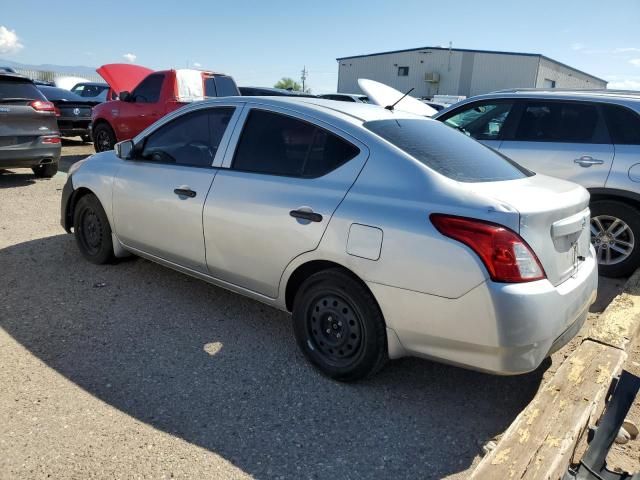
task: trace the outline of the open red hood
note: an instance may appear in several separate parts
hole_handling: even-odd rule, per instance
[[[126,64],[107,64],[98,68],[96,71],[109,85],[117,94],[123,91],[127,91],[131,92],[146,76],[153,72],[153,70],[138,65]]]

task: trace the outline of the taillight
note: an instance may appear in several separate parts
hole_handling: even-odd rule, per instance
[[[54,104],[48,101],[36,100],[32,101],[29,105],[30,106],[35,110],[41,112],[54,112],[55,108]]]
[[[54,111],[56,116],[61,116],[61,112],[59,108],[56,106],[54,106]]]
[[[48,137],[43,137],[41,141],[42,144],[60,144],[61,142],[61,138],[58,136],[52,136]]]
[[[492,280],[497,282],[514,283],[534,281],[546,278],[544,271],[536,255],[522,238],[518,234],[503,226],[489,222],[469,218],[436,214],[431,214],[430,219],[439,232],[468,246],[479,256],[487,269]]]

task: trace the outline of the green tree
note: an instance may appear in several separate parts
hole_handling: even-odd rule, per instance
[[[273,87],[278,88],[296,91],[301,91],[302,89],[301,85],[291,78],[287,77],[284,77],[278,81]]]

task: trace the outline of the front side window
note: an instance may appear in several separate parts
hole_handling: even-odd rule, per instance
[[[232,169],[267,174],[310,178],[322,176],[353,158],[359,153],[359,149],[334,134],[312,124],[286,115],[254,109],[248,116],[236,149]]]
[[[401,66],[399,67],[398,68],[398,76],[408,76],[409,74],[409,67],[407,66]]]
[[[628,108],[616,105],[602,105],[609,132],[614,144],[623,145],[640,145],[640,115]]]
[[[399,119],[395,120],[380,120],[365,122],[364,127],[391,143],[425,165],[439,173],[454,180],[464,182],[482,182],[511,180],[523,178],[533,174],[493,150],[439,122],[427,119]]]
[[[148,161],[197,167],[211,167],[218,147],[234,110],[232,107],[222,107],[212,109],[193,112],[180,117],[163,126],[154,132],[145,140],[143,148],[139,158]]]
[[[444,122],[449,125],[478,140],[495,140],[500,138],[502,130],[508,116],[512,110],[513,104],[507,102],[503,103],[485,104],[472,106],[449,117]]]
[[[133,100],[137,103],[154,103],[159,100],[164,78],[164,74],[152,74],[144,79],[135,89],[132,94]]]
[[[598,111],[595,105],[580,103],[548,102],[529,102],[525,104],[515,136],[516,141],[532,141],[578,143],[593,143],[598,122]]]

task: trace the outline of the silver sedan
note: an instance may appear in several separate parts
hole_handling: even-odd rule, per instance
[[[371,105],[307,98],[236,97],[195,103],[169,114],[133,139],[73,165],[62,195],[62,226],[74,232],[80,252],[91,262],[102,264],[132,253],[292,313],[294,334],[303,353],[322,373],[339,380],[355,380],[374,374],[391,358],[414,355],[499,374],[516,374],[534,370],[549,354],[572,338],[582,325],[597,289],[597,267],[590,244],[588,194],[581,186],[528,171],[463,134],[433,120]]]

